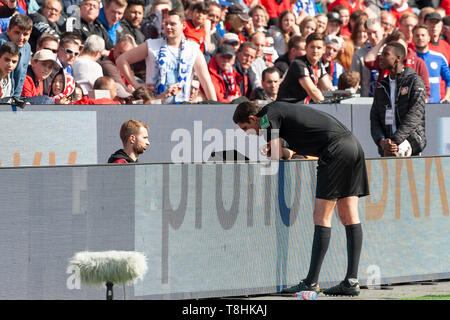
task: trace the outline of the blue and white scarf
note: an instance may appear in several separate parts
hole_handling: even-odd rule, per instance
[[[175,97],[175,102],[180,103],[189,100],[189,94],[186,90],[185,85],[186,84],[188,71],[187,66],[188,53],[185,49],[185,40],[183,37],[181,44],[179,59],[178,76],[178,91]],[[164,39],[165,43],[160,49],[158,58],[155,62],[159,71],[159,84],[157,88],[157,93],[158,95],[162,93],[167,90],[168,86],[166,83],[167,76],[167,72],[166,68],[168,63],[168,46],[165,37]]]
[[[317,10],[315,5],[315,1],[313,0],[300,0],[296,1],[293,7],[293,10],[297,17],[298,16],[299,16],[301,12],[301,11],[305,10],[308,15],[310,16],[314,16],[317,14]]]

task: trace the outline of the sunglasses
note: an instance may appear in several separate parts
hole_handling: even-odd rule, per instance
[[[79,52],[73,51],[67,48],[64,48],[64,51],[68,54],[77,56],[81,53]]]
[[[52,51],[54,54],[57,54],[57,49],[43,48],[43,49]]]

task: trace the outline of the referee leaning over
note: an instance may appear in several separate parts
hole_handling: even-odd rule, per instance
[[[284,289],[281,293],[291,293],[308,290],[319,292],[318,280],[321,266],[329,245],[331,232],[331,221],[334,208],[337,204],[339,217],[346,230],[348,260],[347,273],[343,282],[322,292],[328,295],[341,295],[352,296],[359,295],[360,289],[357,276],[362,244],[362,230],[358,212],[358,198],[369,194],[368,180],[366,170],[364,153],[358,141],[345,126],[329,114],[304,105],[284,102],[273,102],[262,108],[254,102],[244,102],[238,105],[233,116],[233,120],[241,129],[250,134],[262,135],[261,129],[266,129],[271,159],[290,159],[294,152],[301,155],[309,155],[318,157],[316,196],[313,217],[315,227],[309,271],[305,279],[301,280],[298,285]],[[289,148],[281,147],[281,137],[288,143]],[[278,135],[273,137],[273,130],[278,130]]]

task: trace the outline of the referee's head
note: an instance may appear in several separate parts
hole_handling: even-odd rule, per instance
[[[237,106],[233,116],[233,120],[241,129],[250,134],[259,134],[260,124],[260,119],[256,115],[261,109],[260,105],[250,101],[246,101],[241,103]],[[249,131],[253,129],[254,132]]]

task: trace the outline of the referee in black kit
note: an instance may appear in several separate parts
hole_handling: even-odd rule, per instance
[[[300,291],[320,291],[318,282],[321,266],[329,245],[331,232],[331,220],[334,209],[337,204],[339,217],[346,230],[348,262],[346,278],[339,284],[322,292],[327,295],[337,295],[354,296],[359,295],[360,289],[357,276],[362,244],[362,230],[358,212],[358,198],[369,194],[369,190],[364,153],[359,143],[352,133],[341,123],[337,119],[326,113],[305,105],[282,102],[273,102],[261,108],[258,104],[251,102],[242,102],[237,107],[233,116],[233,120],[241,129],[250,134],[262,135],[261,129],[266,129],[269,150],[268,155],[273,159],[291,159],[294,152],[300,155],[309,155],[318,157],[316,196],[313,217],[315,227],[309,271],[305,279],[301,280],[298,285],[282,290],[281,293],[292,293]],[[290,148],[281,147],[281,138],[286,141]],[[278,136],[272,137],[275,129],[279,129]]]

